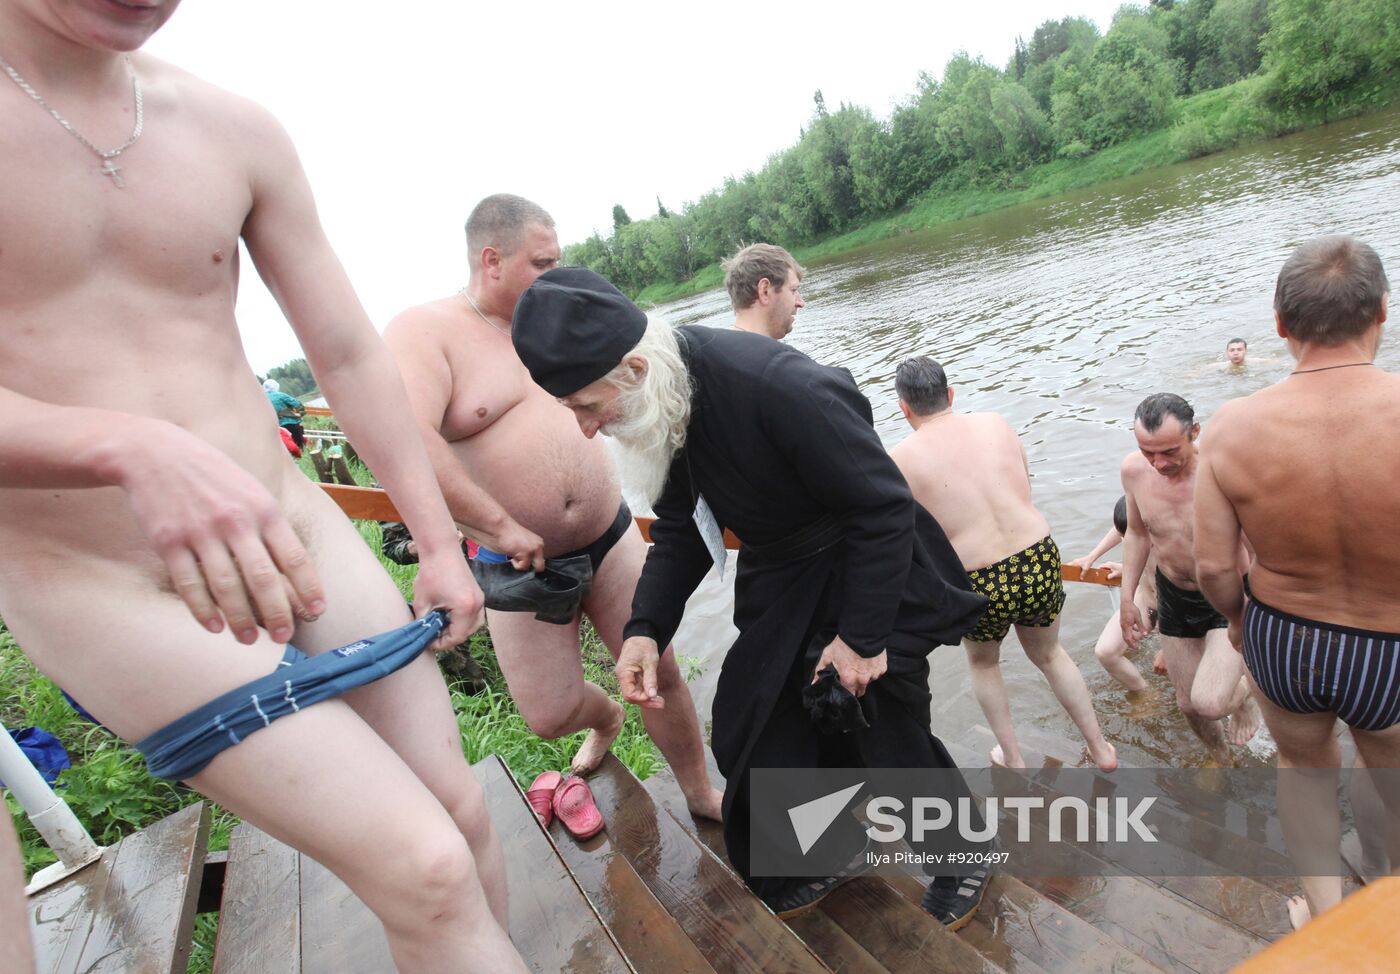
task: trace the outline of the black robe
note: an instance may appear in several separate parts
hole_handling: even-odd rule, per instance
[[[626,636],[645,635],[666,646],[679,626],[685,602],[714,563],[692,516],[702,496],[721,527],[730,529],[744,542],[738,558],[734,620],[740,634],[724,660],[714,701],[712,748],[727,783],[724,808],[728,849],[739,871],[748,877],[747,771],[759,751],[767,765],[954,766],[929,729],[928,653],[939,644],[953,644],[977,622],[986,601],[974,591],[942,528],[915,500],[874,430],[871,408],[847,370],[820,366],[800,351],[753,333],[688,326],[677,329],[682,354],[696,388],[686,443],[671,465],[651,530],[654,543],[638,584]],[[863,736],[859,755],[832,756],[800,705],[800,688],[810,681],[817,656],[836,634],[863,657],[889,650],[889,672],[870,686],[880,700],[875,732]]]

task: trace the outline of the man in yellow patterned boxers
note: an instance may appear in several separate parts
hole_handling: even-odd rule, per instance
[[[1102,735],[1082,674],[1059,643],[1059,616],[1065,597],[1061,574],[1061,557],[1045,519],[1032,503],[1027,457],[1017,435],[1004,418],[994,413],[954,413],[952,392],[941,364],[926,357],[913,357],[899,364],[895,380],[901,411],[915,432],[890,451],[916,498],[943,527],[977,590],[991,600],[978,626],[964,638],[974,692],[998,743],[990,754],[995,763],[1013,768],[1025,768],[1011,719],[1008,695],[1000,670],[1000,645],[1013,625],[1026,656],[1043,673],[1057,699],[1084,736],[1091,758],[1100,769],[1110,770],[1118,765],[1115,750]]]

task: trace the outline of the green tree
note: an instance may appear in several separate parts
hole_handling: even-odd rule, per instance
[[[621,204],[615,204],[612,210],[612,216],[614,232],[615,234],[624,227],[632,223],[631,219]]]
[[[316,391],[317,383],[305,358],[297,358],[281,366],[271,368],[266,376],[277,381],[281,391],[296,398],[301,398]]]
[[[1257,72],[1262,62],[1261,42],[1268,29],[1268,0],[1217,0],[1199,29],[1199,56],[1191,70],[1190,87],[1192,91],[1203,91],[1227,85]]]
[[[1076,17],[1042,23],[1035,31],[1027,50],[1028,64],[1022,83],[1044,111],[1050,111],[1053,85],[1058,72],[1070,66],[1082,67],[1087,64],[1100,37],[1097,27],[1088,19]]]
[[[1273,99],[1285,107],[1297,108],[1317,106],[1327,110],[1354,99],[1356,88],[1377,92],[1394,84],[1392,73],[1400,64],[1400,17],[1395,0],[1270,0],[1268,11],[1271,27],[1263,42],[1265,68],[1271,73],[1270,89]]]

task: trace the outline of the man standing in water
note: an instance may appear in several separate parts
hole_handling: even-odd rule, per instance
[[[1248,346],[1244,338],[1232,338],[1227,344],[1226,351],[1228,366],[1232,371],[1244,371]]]
[[[953,768],[953,761],[931,732],[927,653],[968,630],[986,601],[973,593],[942,530],[916,503],[873,429],[870,407],[846,371],[822,366],[776,341],[735,330],[671,326],[647,316],[602,278],[582,268],[560,268],[541,277],[522,297],[515,314],[513,343],[536,382],[570,409],[585,437],[604,432],[624,446],[632,484],[655,505],[654,542],[637,589],[617,670],[625,698],[647,708],[664,703],[656,680],[662,652],[681,620],[686,600],[706,574],[724,562],[723,528],[732,529],[745,543],[738,556],[734,621],[740,634],[723,663],[714,701],[713,752],[727,780],[724,823],[729,856],[753,889],[780,915],[811,907],[839,881],[753,876],[749,841],[764,822],[750,817],[749,768],[838,766]],[[803,705],[803,691],[829,663],[848,692],[876,702],[879,718],[846,734],[821,735]],[[968,921],[986,889],[987,869],[971,876],[935,878],[924,898],[925,909],[953,928]]]
[[[797,311],[806,306],[799,292],[805,271],[784,248],[769,244],[760,243],[747,246],[724,263],[726,288],[736,315],[734,328],[781,340],[792,331]]]
[[[1380,259],[1372,248],[1350,237],[1334,236],[1305,243],[1288,258],[1278,277],[1274,302],[1277,331],[1298,364],[1282,382],[1221,407],[1202,450],[1195,497],[1195,547],[1200,588],[1228,622],[1230,639],[1241,650],[1278,752],[1280,768],[1338,768],[1340,755],[1335,727],[1338,718],[1348,725],[1366,767],[1400,768],[1400,606],[1395,597],[1400,580],[1400,491],[1400,453],[1393,436],[1400,419],[1400,380],[1373,365],[1386,319],[1389,285]],[[1294,773],[1280,780],[1280,820],[1291,851],[1312,844],[1336,857],[1341,833],[1334,780]],[[1306,900],[1294,898],[1289,908],[1296,925],[1341,901],[1342,879],[1334,873],[1301,877]],[[1377,775],[1390,820],[1392,864],[1400,861],[1400,796]],[[1246,581],[1234,556],[1243,532],[1253,545],[1255,557]],[[1285,787],[1305,790],[1309,780],[1320,780],[1324,794],[1285,796]]]
[[[288,457],[278,438],[248,433],[268,426],[268,406],[243,353],[234,314],[240,235],[288,317],[342,424],[398,505],[420,546],[415,611],[451,610],[438,647],[457,645],[479,622],[481,602],[412,421],[401,381],[321,229],[310,189],[289,138],[265,110],[136,50],[172,15],[177,2],[0,0],[0,181],[0,311],[9,339],[0,345],[0,615],[34,663],[126,741],[137,741],[225,693],[275,671],[290,639],[305,653],[320,653],[405,624],[412,614],[353,526]],[[304,707],[221,752],[187,784],[327,866],[379,916],[397,967],[418,972],[526,971],[506,932],[505,863],[477,781],[465,761],[446,689],[432,656],[420,656],[397,673],[332,700]]]
[[[1065,599],[1060,554],[1042,514],[1033,506],[1027,460],[1017,434],[1001,416],[993,413],[954,414],[953,391],[940,364],[924,356],[901,362],[895,378],[900,410],[915,432],[889,451],[918,502],[940,522],[976,589],[990,601],[978,625],[963,638],[975,695],[998,742],[991,754],[993,762],[1013,769],[1026,767],[1017,743],[999,658],[1001,644],[1013,625],[1025,654],[1044,675],[1058,700],[1085,738],[1091,758],[1100,769],[1111,770],[1117,766],[1115,750],[1102,735],[1082,674],[1058,641],[1059,615]]]
[[[543,569],[545,557],[586,555],[593,571],[591,590],[581,606],[608,648],[616,655],[647,548],[621,494],[606,446],[582,436],[569,411],[533,382],[511,344],[511,316],[522,293],[539,276],[557,265],[560,251],[551,216],[539,206],[518,196],[499,194],[481,200],[465,224],[470,266],[468,286],[457,294],[402,312],[385,334],[403,374],[444,495],[455,520],[488,549],[510,556],[518,570]],[[573,761],[574,772],[594,770],[622,728],[625,709],[584,678],[580,658],[580,617],[562,624],[540,621],[530,612],[488,610],[488,622],[498,659],[522,716],[537,735],[551,740],[586,728],[590,732]],[[696,711],[673,653],[658,676],[671,706],[642,711],[647,730],[675,771],[693,813],[719,819],[721,795],[709,781]]]
[[[1199,465],[1197,439],[1200,429],[1191,406],[1179,396],[1167,392],[1146,397],[1136,410],[1134,432],[1140,449],[1124,458],[1120,471],[1128,508],[1129,531],[1125,537],[1120,616],[1124,640],[1134,649],[1148,630],[1134,600],[1151,550],[1158,562],[1155,571],[1158,605],[1158,626],[1168,673],[1182,714],[1217,763],[1226,767],[1233,763],[1221,720],[1230,717],[1229,744],[1246,745],[1258,728],[1260,716],[1243,676],[1243,663],[1226,638],[1226,620],[1215,611],[1197,587],[1193,534],[1193,494]],[[1242,543],[1237,543],[1235,557],[1243,564],[1246,556]]]

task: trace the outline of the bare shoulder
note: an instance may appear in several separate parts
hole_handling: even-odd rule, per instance
[[[433,338],[439,340],[449,332],[452,322],[459,317],[452,298],[446,297],[408,308],[394,317],[385,329],[384,337],[390,341],[408,338]]]
[[[155,100],[157,107],[163,103],[179,112],[184,124],[204,126],[241,139],[286,139],[286,134],[271,112],[253,100],[226,90],[166,61],[142,52],[133,55],[132,62],[142,82],[148,106]]]
[[[1130,492],[1132,484],[1145,472],[1150,471],[1150,466],[1140,452],[1135,451],[1126,455],[1120,466],[1120,477],[1124,488]]]

